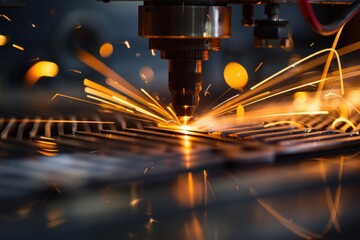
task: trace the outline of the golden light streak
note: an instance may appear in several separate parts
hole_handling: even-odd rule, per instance
[[[254,94],[259,92],[261,89],[265,89],[265,85],[252,91],[248,91],[244,93],[238,97],[231,100],[225,105],[220,107],[215,111],[211,111],[203,116],[203,112],[200,117],[206,117],[210,115],[214,116],[222,113],[226,113],[230,111],[229,109],[235,109],[237,104],[241,104]],[[326,61],[327,56],[322,56],[303,64],[301,68],[304,72],[319,65]],[[354,43],[337,50],[339,56],[343,56],[352,52],[360,49],[360,41]],[[271,81],[272,85],[278,84],[292,77],[299,73],[295,71],[291,72],[291,71],[286,74],[278,76]],[[348,77],[351,77],[355,75],[354,73],[349,73]]]
[[[24,51],[25,50],[24,47],[20,46],[16,44],[12,44],[12,47],[21,51]]]
[[[36,25],[33,23],[31,23],[31,26],[34,28],[36,28]]]
[[[8,40],[6,36],[4,35],[0,35],[0,46],[3,46],[7,44]]]
[[[53,102],[56,98],[60,97],[69,99],[81,102],[87,103],[93,105],[102,106],[102,105],[97,103],[86,100],[63,94],[57,93],[51,98],[51,100],[47,103],[49,104]]]
[[[325,52],[332,52],[336,55],[339,71],[340,82],[341,90],[342,94],[344,94],[344,90],[343,81],[342,70],[340,58],[338,53],[335,49],[329,48],[327,48],[314,53],[296,62],[281,70],[262,81],[249,89],[253,90],[257,88],[267,82],[284,72],[285,72],[290,69],[295,67],[299,64],[307,60]],[[327,79],[321,79],[324,81]]]
[[[260,62],[260,64],[255,68],[254,72],[256,72],[262,67],[263,63],[264,62]]]
[[[264,129],[265,128],[271,127],[284,124],[288,124],[293,125],[301,129],[306,127],[302,124],[298,122],[294,121],[277,121],[275,122],[269,123],[264,125]]]
[[[341,157],[339,166],[338,179],[339,183],[336,190],[334,200],[333,200],[331,191],[329,186],[327,184],[324,189],[326,199],[330,214],[329,220],[322,230],[323,234],[324,234],[329,231],[332,225],[334,225],[337,231],[340,232],[340,225],[337,217],[340,203],[341,192],[342,186],[341,182],[343,171],[343,163],[344,159],[345,158]],[[319,170],[323,183],[328,184],[326,173],[326,170],[323,161],[319,161]]]
[[[87,95],[88,98],[99,101],[100,102],[105,103],[105,105],[100,105],[100,106],[112,109],[112,110],[119,111],[127,113],[133,113],[135,112],[131,110],[123,107],[117,104],[115,104],[111,102],[105,100],[91,95]]]
[[[237,95],[231,97],[228,99],[227,99],[219,104],[217,106],[213,107],[213,111],[214,110],[228,102],[232,100],[233,99],[234,99],[239,96],[239,94],[235,94]]]
[[[291,88],[289,88],[283,91],[278,92],[274,94],[272,94],[268,96],[258,99],[248,103],[244,104],[244,107],[247,106],[251,105],[258,102],[271,98],[282,94],[296,90],[301,88],[315,84],[325,80],[322,78],[321,80],[313,81],[309,83],[304,84]],[[326,79],[324,79],[326,80],[329,79],[333,78],[331,77]]]
[[[356,130],[357,129],[355,125],[349,120],[348,119],[343,117],[338,117],[340,118],[335,119],[331,126],[332,126],[332,128],[336,129],[336,125],[341,122],[344,122],[351,126],[353,130]]]
[[[172,115],[176,121],[177,122],[179,123],[180,121],[175,112],[176,111],[172,110],[174,109],[169,106],[166,107],[168,110]]]
[[[320,239],[321,235],[318,234],[295,223],[288,218],[283,215],[262,199],[261,198],[257,198],[255,194],[253,193],[252,193],[259,204],[272,216],[280,223],[287,228],[292,232],[297,235],[305,239]]]
[[[310,45],[311,48],[315,43],[313,41]]]
[[[59,71],[59,68],[57,64],[52,62],[46,61],[39,61],[34,64],[27,72],[24,78],[25,80],[26,85],[31,86],[33,86],[40,78],[45,77],[56,77]]]
[[[327,59],[325,65],[322,75],[321,79],[325,79],[327,76],[328,72],[334,53],[332,50],[329,54]],[[344,26],[344,24],[339,30],[337,33],[331,48],[334,50],[335,50],[339,39]],[[316,93],[315,99],[320,99],[321,93],[323,89],[325,82],[325,81],[319,83],[318,89]],[[344,93],[343,86],[342,87],[342,96]],[[339,71],[341,71],[341,67],[339,67]],[[343,82],[341,83],[343,84]]]
[[[169,122],[167,120],[156,115],[142,108],[138,107],[138,106],[131,103],[125,101],[115,96],[113,96],[113,100],[114,99],[119,102],[130,107],[131,108],[135,109],[134,110],[144,114],[155,119],[165,122]]]
[[[129,83],[122,77],[95,57],[89,53],[83,50],[79,50],[78,55],[79,59],[87,65],[102,74],[107,77],[106,82],[108,85],[116,89],[121,92],[146,106],[148,106],[149,103],[145,97],[142,92]],[[120,99],[119,94],[112,94]],[[103,86],[102,89],[106,89]],[[108,88],[107,91],[111,91]],[[150,113],[153,115],[155,114]]]
[[[12,21],[7,15],[3,14],[0,15],[5,19],[10,22],[12,22]]]
[[[308,111],[306,112],[297,112],[281,113],[277,113],[265,115],[258,116],[252,117],[246,117],[246,119],[261,118],[277,117],[284,116],[290,116],[307,115],[326,115],[330,113],[327,111]]]
[[[157,103],[159,102],[155,100],[145,89],[141,88],[140,90],[153,102],[154,102],[157,107],[160,108],[160,112],[164,114],[162,115],[165,116],[169,118],[170,119],[174,119],[173,116],[168,113],[161,105],[162,104]]]

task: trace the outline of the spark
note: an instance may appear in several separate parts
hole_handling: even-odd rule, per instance
[[[145,168],[144,172],[142,173],[146,174],[148,170],[148,168]]]
[[[207,97],[205,96],[210,95],[211,96],[210,92],[208,91],[212,85],[213,84],[209,84],[209,85],[204,92],[204,96]]]
[[[265,118],[269,117],[286,116],[303,115],[326,115],[330,113],[327,111],[308,111],[306,112],[294,112],[280,113],[270,114],[261,116],[253,117],[256,118]]]
[[[94,105],[98,105],[101,106],[101,104],[96,103],[82,99],[67,95],[59,93],[56,93],[50,100],[48,103],[48,105],[54,101],[55,99],[59,97],[66,98],[77,101],[87,103]]]
[[[295,223],[290,219],[286,217],[275,209],[265,201],[262,199],[257,197],[255,193],[251,190],[251,195],[253,195],[259,204],[272,216],[292,232],[301,237],[305,239],[320,239],[321,235],[318,234]]]
[[[305,128],[306,127],[302,124],[298,122],[294,121],[279,121],[270,123],[264,125],[264,128],[272,127],[278,125],[287,124],[294,125],[301,129],[301,128]]]
[[[151,49],[151,52],[152,56],[156,56],[156,54],[155,49]]]
[[[36,25],[33,23],[31,23],[31,26],[34,28],[36,28]]]
[[[73,72],[81,75],[82,73],[82,71],[74,69],[68,69],[70,70],[66,70],[66,72]]]
[[[20,46],[16,44],[12,44],[12,47],[21,51],[24,51],[25,50],[24,47]]]
[[[172,110],[174,109],[169,106],[166,107],[168,110],[172,115],[176,121],[176,122],[180,123],[180,121],[175,112],[176,111]]]
[[[229,98],[217,105],[218,106],[213,107],[213,111],[214,110],[228,102],[232,100],[233,99],[234,99],[240,95],[238,94],[235,95]]]
[[[131,200],[129,204],[129,207],[133,207],[137,206],[142,199],[138,198],[134,198],[136,199]]]
[[[107,77],[106,82],[109,86],[115,88],[118,92],[115,92],[101,85],[86,79],[84,81],[84,85],[88,87],[84,90],[90,94],[106,100],[113,103],[110,105],[117,104],[130,110],[133,115],[139,116],[158,122],[167,122],[174,119],[171,114],[167,113],[165,109],[158,104],[146,91],[137,89],[122,77],[107,66],[102,62],[88,52],[82,50],[78,52],[79,59],[95,70]]]
[[[169,118],[170,119],[173,117],[158,103],[159,102],[155,100],[145,89],[141,88],[141,90],[151,101],[155,103],[155,104],[160,110],[163,114],[165,116]]]
[[[255,68],[254,72],[256,72],[262,67],[263,63],[264,62],[260,62],[260,64]]]
[[[129,41],[126,40],[124,43],[129,50],[131,47]]]
[[[9,17],[4,14],[1,14],[1,16],[5,19],[10,22],[12,22],[12,21]]]
[[[349,102],[347,101],[341,96],[337,94],[331,92],[329,93],[328,93],[324,96],[327,98],[331,96],[335,96],[341,99],[346,105],[350,107],[354,110],[359,114],[360,114],[360,110],[358,109],[353,105]]]
[[[342,94],[344,94],[343,83],[342,71],[340,58],[338,53],[335,49],[331,48],[328,48],[321,50],[310,55],[296,62],[281,70],[262,81],[249,89],[253,90],[257,88],[267,82],[284,72],[285,72],[290,69],[295,67],[301,63],[307,60],[325,52],[332,52],[336,55],[339,71],[340,80],[341,90]]]
[[[38,61],[41,59],[39,57],[35,57],[35,58],[29,60],[29,62],[33,62]]]
[[[343,29],[344,25],[339,29],[339,30],[337,33],[331,48],[331,49],[335,51],[330,51],[324,67],[321,79],[325,79],[327,75],[329,70],[330,64],[332,60],[334,53],[337,54],[337,53],[335,50],[339,39]],[[318,90],[316,94],[315,99],[319,99],[325,83],[325,81],[319,83]],[[342,75],[341,70],[341,66],[339,63],[339,56],[337,55],[339,71],[340,76]],[[343,82],[341,79],[341,87],[342,91],[341,92],[343,96],[344,94],[343,86]]]
[[[61,194],[61,191],[59,187],[57,186],[59,185],[54,183],[52,184],[56,191],[60,194]]]
[[[357,129],[355,125],[349,120],[348,119],[343,117],[338,117],[340,118],[335,119],[331,126],[332,126],[332,128],[336,129],[336,125],[341,122],[344,122],[351,126],[353,130],[356,130]]]
[[[311,48],[315,43],[313,41],[310,45]]]

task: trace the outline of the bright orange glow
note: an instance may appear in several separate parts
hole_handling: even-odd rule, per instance
[[[3,35],[0,35],[0,46],[2,46],[6,45],[7,41],[7,37]]]
[[[237,117],[240,118],[244,118],[245,114],[245,110],[243,106],[241,105],[240,104],[237,108]]]
[[[42,61],[35,63],[28,71],[25,76],[25,82],[28,86],[32,86],[42,77],[53,77],[57,76],[59,70],[58,65],[52,62],[45,61]]]
[[[238,90],[242,90],[245,85],[247,84],[248,80],[248,75],[246,70],[241,64],[234,62],[229,62],[225,67],[223,75],[226,82],[231,88]]]
[[[109,58],[113,53],[113,45],[110,43],[104,43],[100,48],[99,52],[101,57],[105,58]]]

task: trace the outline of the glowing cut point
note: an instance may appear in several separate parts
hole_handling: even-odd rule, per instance
[[[180,119],[180,121],[184,128],[186,126],[189,121],[192,117],[193,116],[181,116]]]
[[[100,48],[99,52],[101,57],[105,58],[109,58],[113,53],[113,45],[110,43],[104,43]]]
[[[52,62],[46,61],[42,61],[35,63],[28,71],[25,76],[25,81],[28,86],[32,86],[42,77],[53,77],[57,76],[59,70],[58,65]]]
[[[248,75],[246,69],[240,64],[236,62],[230,62],[225,66],[223,75],[226,82],[231,88],[238,90],[242,90],[245,85],[247,84],[248,80]]]
[[[0,35],[0,46],[2,46],[6,45],[7,41],[8,41],[6,36],[2,35]]]

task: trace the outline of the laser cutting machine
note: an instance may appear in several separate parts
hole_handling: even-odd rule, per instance
[[[298,59],[317,50],[331,47],[333,36],[319,37],[333,33],[359,9],[359,0],[323,0],[301,1],[302,15],[294,13],[294,19],[286,18],[288,6],[296,7],[300,1],[204,0],[148,0],[139,7],[139,17],[134,16],[139,1],[110,0],[106,1],[86,0],[45,1],[41,0],[0,0],[0,35],[6,36],[7,43],[0,47],[0,184],[0,239],[177,239],[181,240],[234,239],[280,240],[293,239],[357,239],[360,219],[360,156],[360,115],[350,104],[349,96],[333,99],[349,108],[349,121],[335,121],[332,114],[313,114],[267,117],[236,122],[234,126],[228,127],[220,121],[205,129],[192,129],[188,126],[164,126],[150,120],[89,103],[93,99],[75,99],[84,95],[83,78],[89,78],[105,89],[103,83],[105,76],[91,70],[77,59],[76,50],[84,48],[110,66],[107,71],[117,71],[135,84],[157,91],[166,84],[167,74],[174,109],[183,122],[196,115],[199,101],[209,101],[210,97],[201,95],[202,84],[213,83],[211,101],[226,90],[221,88],[224,61],[243,60],[254,83]],[[360,58],[356,58],[360,48],[359,34],[350,27],[342,37],[343,45],[337,47],[343,66],[345,79],[355,79],[353,98],[357,101]],[[52,78],[42,78],[30,89],[23,86],[24,71],[42,60],[48,60],[59,65],[59,76]],[[299,79],[284,77],[286,81],[300,81],[320,75],[327,55],[320,55],[308,62],[320,64],[321,70],[314,73],[301,66],[290,73],[299,73]],[[310,9],[321,8],[323,4],[336,6],[334,12],[322,15],[332,24],[321,25]],[[138,69],[145,64],[153,67],[158,79],[148,84],[139,79]],[[169,66],[155,67],[164,62],[151,54],[138,35],[149,40],[149,49],[161,50],[161,57],[169,60]],[[112,58],[100,58],[99,47],[110,41],[114,47]],[[301,103],[306,105],[307,89],[314,90],[314,84],[307,83],[309,88],[298,88]],[[275,101],[260,106],[260,111],[279,108],[279,102]],[[73,98],[57,99],[49,104],[55,93],[69,93]],[[338,80],[338,68],[331,66],[328,74]],[[293,40],[299,47],[301,57],[292,54]],[[258,73],[253,71],[260,61],[265,61]],[[223,50],[209,58],[210,51],[220,51],[220,42]],[[124,45],[123,40],[129,40],[131,49]],[[161,93],[158,102],[162,103],[165,93]],[[308,19],[310,26],[305,25],[304,19]]]

